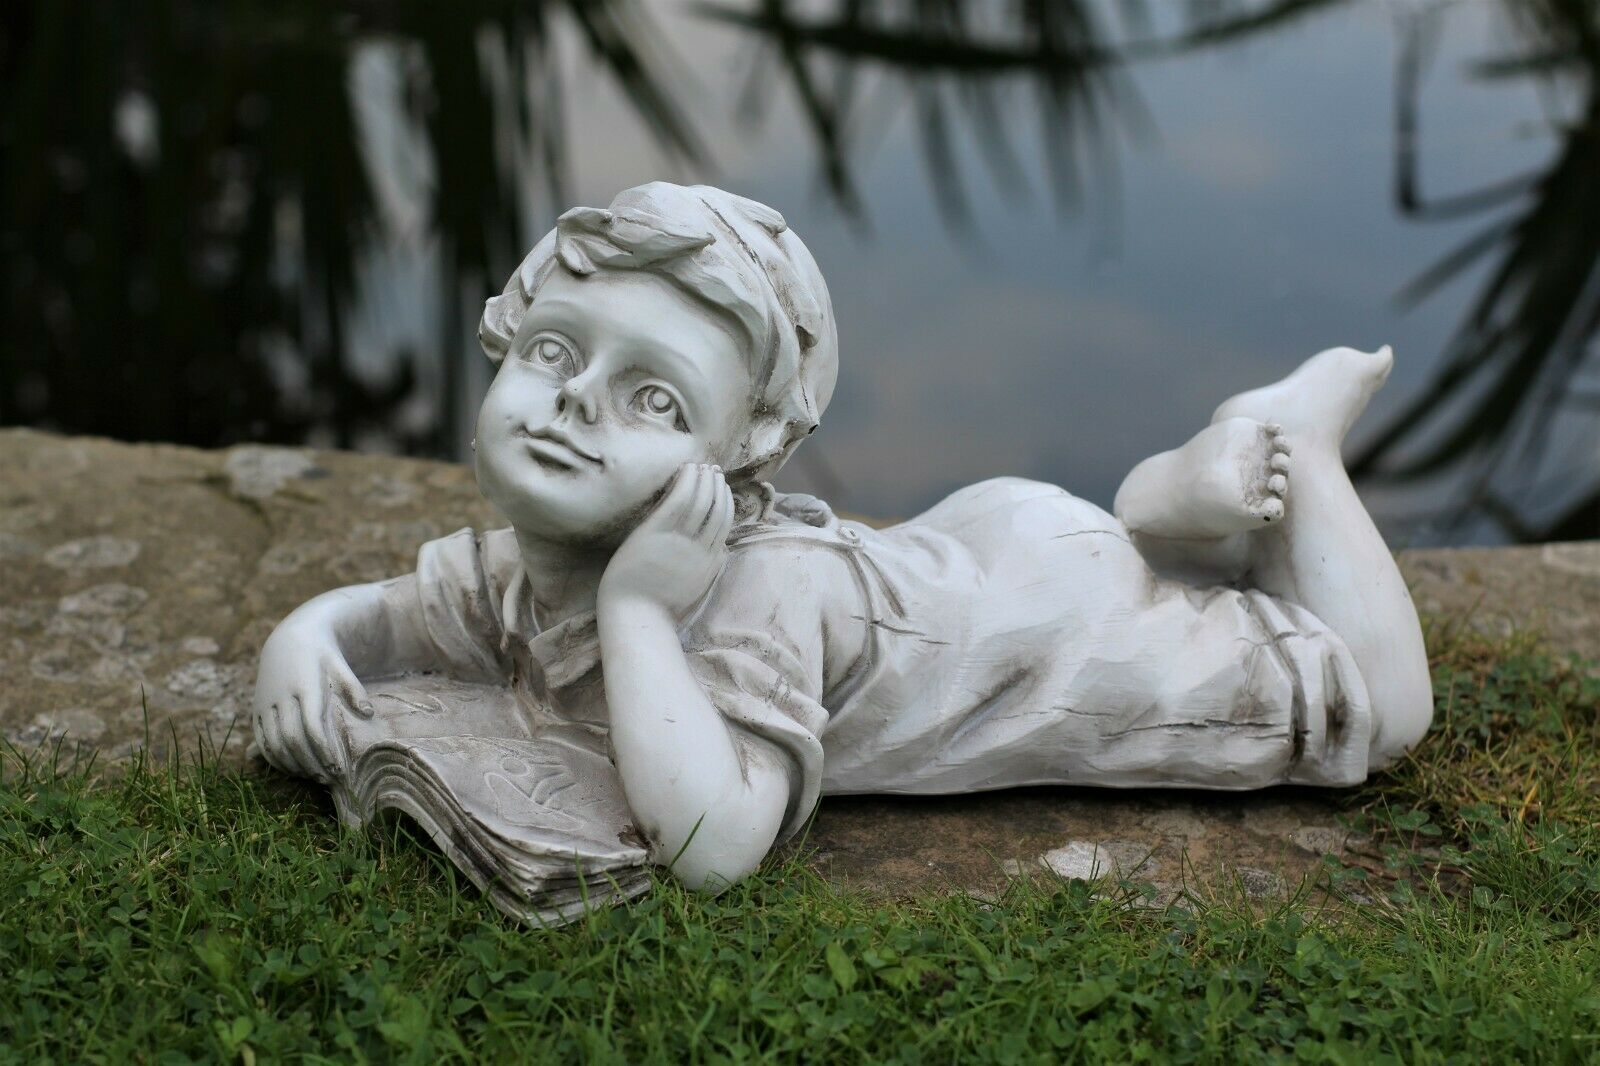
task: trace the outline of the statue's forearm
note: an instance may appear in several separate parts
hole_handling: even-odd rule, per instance
[[[416,605],[416,579],[413,573],[389,581],[334,589],[307,602],[290,615],[283,623],[324,627],[334,639],[342,655],[355,673],[364,678],[443,666],[439,650],[429,638]]]
[[[672,863],[673,873],[692,887],[717,889],[733,883],[753,870],[776,837],[788,795],[781,770],[758,766],[748,778],[726,724],[707,697],[688,666],[670,612],[643,600],[602,601],[599,605],[598,620],[612,743],[627,799],[641,830],[654,843],[659,861]]]

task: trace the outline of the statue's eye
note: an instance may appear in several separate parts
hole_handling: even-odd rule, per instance
[[[571,348],[559,339],[547,336],[535,339],[530,347],[529,356],[535,364],[570,375],[576,372],[576,358]]]
[[[635,409],[647,414],[664,419],[672,418],[680,428],[684,428],[678,401],[668,390],[656,385],[648,385],[638,390],[633,399]]]

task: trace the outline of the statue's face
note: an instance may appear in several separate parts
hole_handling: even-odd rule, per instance
[[[580,279],[558,268],[535,296],[487,394],[477,421],[475,464],[480,491],[524,534],[603,547],[615,545],[646,515],[679,467],[688,462],[720,462],[750,428],[752,381],[736,327],[665,280],[645,271],[602,271]]]

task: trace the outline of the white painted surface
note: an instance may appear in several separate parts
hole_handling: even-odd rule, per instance
[[[1048,484],[1003,478],[966,488],[909,522],[880,531],[837,519],[821,500],[774,494],[766,482],[817,424],[832,392],[839,351],[828,293],[815,264],[775,211],[716,190],[655,184],[622,193],[609,209],[569,211],[485,310],[482,338],[499,369],[477,423],[478,484],[512,527],[478,536],[468,530],[422,546],[416,574],[323,594],[286,618],[263,649],[255,706],[259,750],[277,767],[332,783],[353,820],[390,805],[415,815],[508,911],[549,921],[571,913],[571,878],[555,865],[506,860],[522,837],[573,841],[574,853],[628,864],[594,842],[603,797],[624,802],[638,850],[693,885],[715,889],[747,874],[772,845],[800,827],[822,792],[950,793],[1045,783],[1245,789],[1281,782],[1351,785],[1416,742],[1432,713],[1418,621],[1393,562],[1344,475],[1338,445],[1392,366],[1390,353],[1330,349],[1280,383],[1229,399],[1186,446],[1142,462],[1126,479],[1113,516]],[[486,780],[507,775],[498,745],[560,745],[578,735],[591,746],[557,787],[515,789],[530,805],[520,816]],[[435,713],[397,716],[372,700],[374,679],[388,700]],[[481,776],[461,769],[476,744],[486,753]]]

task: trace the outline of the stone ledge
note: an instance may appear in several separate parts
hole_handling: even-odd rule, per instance
[[[246,446],[215,452],[165,445],[140,445],[0,429],[0,731],[25,747],[62,734],[117,755],[144,741],[146,705],[152,738],[177,737],[182,747],[207,734],[229,760],[243,758],[256,653],[278,619],[325,589],[409,571],[419,544],[465,526],[492,528],[503,523],[477,494],[470,470],[454,464],[301,449]],[[1320,852],[1345,846],[1327,794],[1287,788],[1253,796],[1055,789],[930,800],[859,798],[829,800],[809,840],[819,869],[841,880],[898,892],[933,883],[974,891],[991,891],[1009,871],[1042,864],[1069,876],[1115,865],[1170,886],[1186,859],[1198,868],[1224,860],[1264,892],[1298,879]],[[1401,553],[1421,610],[1500,632],[1528,626],[1544,630],[1555,647],[1600,660],[1600,542],[1519,548],[1433,550]]]

